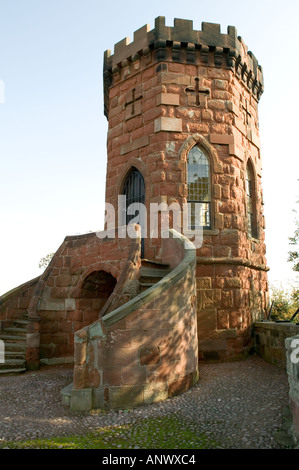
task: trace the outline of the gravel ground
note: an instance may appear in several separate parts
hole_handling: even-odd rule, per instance
[[[96,410],[86,413],[72,413],[61,401],[61,389],[72,381],[72,369],[68,366],[52,366],[42,367],[39,371],[0,377],[0,446],[4,447],[7,442],[55,436],[63,436],[86,433],[103,427],[130,424],[137,424],[144,420],[173,417],[179,420],[182,429],[186,425],[198,434],[203,433],[217,442],[220,448],[231,449],[276,449],[281,447],[274,438],[275,433],[282,427],[284,410],[288,405],[288,379],[285,371],[267,363],[255,356],[251,356],[247,360],[239,362],[206,364],[200,364],[200,380],[193,388],[184,394],[170,399],[162,403],[145,406],[130,410],[104,412]],[[128,443],[128,448],[142,448],[142,442],[135,439],[131,428],[128,436],[124,436]]]

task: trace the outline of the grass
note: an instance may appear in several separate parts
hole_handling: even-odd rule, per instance
[[[0,441],[0,448],[19,449],[132,449],[136,448],[145,449],[210,449],[220,447],[220,445],[209,436],[197,431],[190,424],[184,423],[176,417],[147,418],[136,423],[121,425],[107,426],[85,434],[46,438],[40,439],[33,439],[21,441]]]

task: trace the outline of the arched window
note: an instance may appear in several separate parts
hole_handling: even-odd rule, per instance
[[[144,238],[146,235],[146,226],[145,199],[145,184],[144,179],[141,173],[133,166],[127,177],[123,189],[123,193],[126,198],[126,205],[125,209],[126,211],[125,224],[129,225],[132,221],[140,224],[141,229],[141,257],[144,258]]]
[[[246,184],[247,206],[248,232],[249,237],[257,238],[257,228],[255,200],[255,188],[254,175],[252,165],[250,160],[247,165],[246,172]]]
[[[145,185],[143,177],[141,173],[134,167],[133,167],[127,177],[124,185],[123,194],[126,195],[126,209],[132,204],[136,203],[140,203],[145,204]],[[128,224],[132,218],[132,214],[131,216],[127,214],[127,218],[126,223]]]
[[[188,192],[187,201],[189,204],[189,208],[191,207],[191,211],[189,210],[189,216],[188,225],[190,229],[202,227],[205,229],[211,228],[211,198],[210,163],[209,159],[203,150],[198,146],[194,146],[187,155],[187,180]]]

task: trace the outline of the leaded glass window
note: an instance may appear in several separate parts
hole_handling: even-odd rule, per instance
[[[188,154],[187,161],[187,177],[188,195],[187,200],[189,204],[189,216],[188,225],[190,229],[193,229],[201,227],[206,228],[211,228],[211,195],[210,172],[210,163],[208,157],[200,147],[194,146]]]

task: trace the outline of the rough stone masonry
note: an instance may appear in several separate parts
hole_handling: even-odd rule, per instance
[[[191,20],[174,19],[174,27],[165,25],[165,17],[157,17],[153,29],[146,25],[136,31],[132,42],[126,38],[114,45],[114,54],[106,50],[104,65],[104,82],[105,112],[109,125],[106,200],[117,207],[117,196],[121,194],[129,174],[134,167],[142,174],[145,184],[145,205],[177,202],[181,205],[189,201],[188,160],[190,152],[196,147],[203,151],[209,164],[208,184],[209,224],[204,229],[203,246],[197,250],[197,303],[199,359],[222,359],[244,355],[251,347],[250,330],[253,320],[263,319],[268,300],[267,272],[264,227],[258,112],[258,103],[263,91],[263,76],[261,66],[233,27],[229,26],[226,34],[221,34],[219,24],[202,23],[202,31],[195,31]],[[147,237],[145,241],[145,257],[159,261],[160,242]]]
[[[126,230],[131,219],[128,215],[129,203],[143,204],[147,211],[139,217],[138,238],[104,236],[94,233],[78,236],[66,236],[43,275],[0,297],[1,331],[6,331],[6,354],[17,343],[25,355],[27,369],[37,369],[41,363],[74,362],[74,385],[70,399],[78,410],[97,406],[109,408],[159,401],[189,388],[198,379],[198,360],[229,360],[246,356],[252,347],[251,327],[254,321],[263,319],[268,302],[267,270],[261,178],[262,170],[259,135],[258,104],[264,88],[261,66],[231,25],[223,35],[218,24],[203,23],[200,31],[194,30],[192,20],[174,19],[174,26],[166,26],[163,16],[156,18],[153,30],[148,24],[135,31],[133,41],[125,38],[104,54],[104,112],[108,120],[106,194],[106,202],[113,206],[117,215],[116,226]],[[203,231],[202,246],[190,245],[187,251],[184,235],[172,232],[172,215],[166,211],[173,204],[188,207],[188,230],[200,226]],[[172,238],[152,237],[149,229],[152,204],[159,207],[161,220],[168,217]],[[119,196],[125,196],[125,208],[118,207]],[[11,332],[18,322],[19,341]]]

